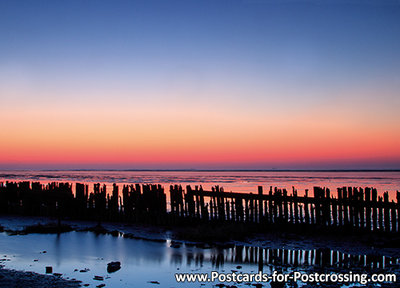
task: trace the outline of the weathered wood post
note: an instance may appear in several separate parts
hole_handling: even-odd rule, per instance
[[[371,231],[372,230],[371,223],[371,189],[368,187],[366,187],[365,190],[365,204],[366,210],[365,208],[366,218],[366,227],[367,231]]]
[[[396,202],[397,212],[397,232],[399,232],[400,234],[400,192],[398,191],[396,191],[396,196],[397,204]]]
[[[262,198],[263,192],[263,188],[262,186],[258,186],[258,196],[259,194],[258,203],[258,213],[259,213],[258,217],[259,221],[257,222],[262,223],[263,221],[263,202]]]
[[[388,192],[384,192],[383,196],[384,200],[384,222],[385,230],[386,232],[390,232],[391,223],[390,218],[390,210],[389,197]]]
[[[307,190],[306,188],[305,192],[304,201],[305,199],[304,203],[305,207],[304,205],[305,217],[305,222],[306,224],[310,224],[309,207],[308,188]]]
[[[298,204],[297,189],[296,191],[293,187],[294,206],[295,210],[295,224],[298,224],[299,222],[299,217]]]
[[[377,231],[378,223],[377,205],[377,192],[375,188],[373,188],[372,191],[372,201],[371,206],[372,204],[373,227],[373,231]]]
[[[283,189],[283,219],[285,224],[288,224],[288,199],[287,190],[285,189]]]
[[[384,217],[383,212],[383,197],[379,196],[378,199],[378,204],[379,220],[379,229],[380,231],[384,231],[383,220]]]
[[[272,186],[270,186],[269,194],[268,209],[269,219],[269,223],[274,223],[273,214],[274,214],[273,201],[272,194],[273,196],[272,191]]]
[[[365,196],[364,189],[362,188],[360,188],[359,203],[359,211],[360,223],[360,227],[363,229],[365,229]]]
[[[343,210],[344,214],[344,224],[347,228],[348,227],[350,223],[349,218],[349,201],[347,191],[347,187],[343,187],[343,202],[344,206]]]
[[[353,191],[352,187],[348,187],[348,201],[349,205],[348,208],[349,212],[349,216],[350,228],[354,228],[354,206]]]

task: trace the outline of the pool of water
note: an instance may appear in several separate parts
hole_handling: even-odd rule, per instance
[[[36,234],[9,236],[4,233],[0,233],[0,249],[1,257],[10,260],[3,262],[7,268],[36,272],[44,274],[46,266],[52,266],[55,273],[62,273],[64,278],[74,278],[94,286],[104,282],[107,287],[151,287],[153,281],[159,282],[161,287],[198,287],[200,283],[177,283],[174,276],[175,272],[199,272],[208,273],[214,270],[226,270],[237,269],[235,263],[219,263],[216,259],[219,252],[215,249],[204,249],[182,245],[171,247],[170,241],[156,242],[118,237],[114,237],[110,235],[99,235],[89,232],[71,232],[58,235],[48,235]],[[112,261],[121,261],[121,269],[113,273],[107,273],[107,263]],[[243,272],[257,271],[257,264],[251,263],[241,263]],[[94,276],[104,276],[104,281],[93,280]],[[88,268],[89,272],[78,272]]]
[[[244,246],[222,247],[197,247],[193,244],[164,241],[151,241],[125,238],[108,235],[99,235],[89,232],[70,232],[59,234],[35,234],[10,236],[5,233],[0,233],[0,253],[1,263],[7,268],[19,270],[31,271],[44,274],[46,266],[52,266],[54,273],[61,273],[66,278],[79,280],[93,287],[103,283],[108,287],[213,287],[220,282],[192,283],[178,283],[175,278],[175,273],[210,273],[214,271],[229,273],[256,273],[260,270],[264,273],[270,274],[275,270],[285,273],[296,271],[310,271],[319,270],[349,272],[357,267],[362,269],[371,268],[380,270],[398,268],[399,259],[376,255],[372,262],[370,256],[362,255],[352,255],[327,249],[321,250],[313,250],[264,248]],[[107,263],[112,261],[121,261],[121,269],[113,273],[107,273]],[[255,287],[250,283],[232,283],[225,284],[241,287]],[[94,280],[94,276],[104,277],[103,281]],[[270,287],[270,283],[263,283],[263,287]],[[79,272],[88,268],[88,272]]]

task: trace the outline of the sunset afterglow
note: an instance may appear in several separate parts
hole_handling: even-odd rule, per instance
[[[190,1],[11,1],[0,1],[0,118],[2,137],[0,144],[0,168],[67,168],[182,169],[400,169],[400,5],[393,1],[373,1],[368,5],[342,1]]]

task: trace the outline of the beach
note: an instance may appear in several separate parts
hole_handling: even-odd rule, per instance
[[[3,277],[9,281],[15,278],[31,281],[31,285],[62,285],[92,287],[176,287],[247,287],[251,285],[262,287],[275,287],[273,281],[259,282],[225,282],[216,280],[211,282],[177,282],[175,275],[179,273],[234,273],[253,274],[261,272],[270,275],[277,272],[291,276],[294,272],[309,273],[365,273],[369,275],[380,273],[399,275],[400,253],[398,234],[380,230],[373,233],[359,231],[340,233],[321,226],[305,225],[302,217],[303,229],[293,229],[288,226],[254,226],[240,222],[207,222],[188,220],[181,222],[170,216],[168,221],[160,221],[155,218],[124,218],[90,220],[74,219],[67,213],[64,217],[1,215],[0,251]],[[229,191],[239,192],[237,197],[256,190],[261,184],[268,189],[274,182],[280,187],[300,186],[299,195],[307,189],[313,190],[314,185],[333,187],[345,183],[362,187],[361,183],[379,187],[381,193],[386,187],[391,199],[395,198],[395,190],[400,180],[400,172],[297,172],[255,171],[251,172],[149,171],[9,171],[0,175],[0,182],[17,181],[72,183],[69,189],[75,194],[85,184],[91,194],[96,182],[104,183],[104,197],[111,197],[116,191],[113,182],[121,186],[141,181],[147,182],[160,181],[165,191],[167,212],[178,208],[172,205],[176,192],[170,192],[169,186],[178,183],[209,189],[215,185]],[[343,283],[321,283],[319,287],[347,287],[358,282]],[[288,287],[311,287],[312,283],[292,282],[283,283]],[[396,287],[396,283],[387,282],[381,283],[368,283],[369,287]],[[108,263],[119,262],[121,266],[111,273],[107,270]],[[52,272],[44,276],[47,267],[51,267]],[[294,221],[294,212],[290,211],[290,219]],[[50,211],[43,206],[38,212]],[[108,203],[113,203],[111,198],[107,198]]]

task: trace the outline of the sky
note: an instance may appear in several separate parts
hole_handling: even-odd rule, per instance
[[[161,1],[47,0],[1,0],[0,8],[0,169],[66,168],[158,169],[400,169],[400,1],[390,0],[364,1],[324,0],[284,1],[264,0]]]

